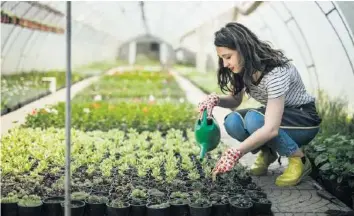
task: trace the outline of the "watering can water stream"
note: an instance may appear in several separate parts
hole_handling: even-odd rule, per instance
[[[205,109],[203,113],[203,114],[202,118],[196,121],[194,130],[196,142],[200,148],[200,157],[199,155],[201,162],[204,158],[206,153],[215,149],[218,145],[220,141],[221,137],[220,128],[215,118],[213,117],[210,119],[207,118],[207,110]]]

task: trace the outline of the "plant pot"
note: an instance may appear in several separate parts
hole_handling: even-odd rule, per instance
[[[329,193],[334,194],[334,192],[331,180],[326,178],[325,176],[321,176],[321,180],[324,187]]]
[[[18,214],[18,207],[17,203],[1,203],[1,215],[4,216],[17,216]]]
[[[170,216],[170,205],[165,206],[167,207],[156,208],[152,208],[153,204],[150,203],[146,205],[146,210],[147,216]]]
[[[214,216],[224,216],[228,214],[229,210],[229,204],[227,203],[216,203],[218,204],[213,204],[212,207],[212,211],[211,215]]]
[[[351,206],[352,202],[351,197],[351,190],[349,186],[337,186],[335,189],[334,194],[337,198],[347,205],[350,206]]]
[[[198,205],[194,204],[189,204],[190,215],[193,216],[210,216],[211,214],[212,209],[212,205],[211,204],[207,205],[205,205],[202,207]]]
[[[106,206],[107,208],[107,215],[110,216],[129,216],[130,210],[130,205],[129,203],[125,203],[125,207],[119,208],[112,207],[108,206]]]
[[[230,205],[230,211],[231,215],[243,216],[247,216],[251,215],[251,210],[252,212],[253,205],[252,201],[248,198],[237,197],[233,197],[229,199]]]
[[[170,202],[170,215],[173,216],[189,216],[189,201],[184,201],[186,202],[178,203]]]
[[[71,215],[80,216],[84,216],[85,210],[85,203],[84,201],[72,200],[71,203],[70,207],[71,209]],[[65,202],[62,202],[61,205],[61,207],[63,215],[65,214]]]
[[[26,206],[22,206],[18,205],[18,216],[36,216],[41,215],[43,204],[44,203],[39,204],[41,205],[28,207]]]
[[[267,214],[271,213],[271,208],[272,204],[268,199],[264,199],[265,198],[261,199],[256,199],[252,201],[253,203],[253,209],[252,213],[255,215],[263,214]]]
[[[145,216],[146,210],[146,206],[147,202],[145,201],[143,202],[138,203],[132,202],[130,203],[131,209],[131,216]]]
[[[86,212],[87,216],[98,216],[105,215],[106,211],[106,203],[90,203],[86,202]]]
[[[45,216],[60,216],[61,214],[61,202],[64,202],[65,200],[65,198],[63,197],[51,197],[43,200],[43,212]]]

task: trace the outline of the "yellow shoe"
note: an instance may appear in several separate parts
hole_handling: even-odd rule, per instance
[[[258,176],[265,175],[267,172],[269,165],[275,161],[276,161],[277,157],[277,155],[274,151],[273,153],[269,148],[265,148],[261,150],[254,164],[251,166],[250,171],[252,175]]]
[[[310,162],[306,156],[306,161],[304,165],[300,157],[290,157],[288,158],[289,162],[288,169],[284,170],[283,174],[278,177],[277,178],[275,182],[276,185],[280,187],[290,186],[294,186],[298,184],[302,179],[304,177],[310,174],[312,170]]]

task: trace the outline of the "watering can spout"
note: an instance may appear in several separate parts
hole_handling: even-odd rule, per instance
[[[207,151],[206,147],[204,146],[208,146],[206,144],[202,144],[200,150],[200,156],[199,157],[200,161],[204,161],[203,160]]]

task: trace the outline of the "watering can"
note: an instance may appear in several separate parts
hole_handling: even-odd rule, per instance
[[[202,119],[199,119],[196,121],[194,130],[196,141],[200,148],[200,160],[202,161],[204,158],[206,153],[210,151],[211,151],[217,147],[220,141],[221,137],[220,128],[215,118],[213,116],[211,119],[207,119],[207,110],[205,109],[203,113]]]

